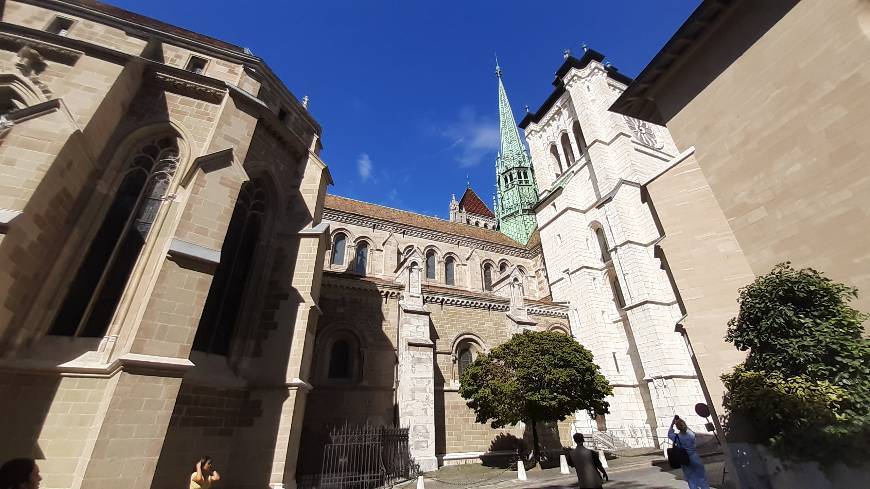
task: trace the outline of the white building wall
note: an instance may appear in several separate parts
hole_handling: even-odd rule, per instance
[[[564,78],[565,93],[539,122],[527,125],[526,136],[544,202],[536,212],[553,300],[570,302],[575,337],[592,351],[596,361],[614,388],[607,428],[617,434],[653,432],[662,439],[675,413],[680,415],[701,430],[705,421],[693,414],[693,406],[704,399],[684,341],[674,329],[681,316],[673,289],[653,250],[660,236],[648,206],[642,200],[639,185],[666,165],[676,151],[672,140],[663,127],[637,127],[634,122],[606,110],[623,87],[608,76],[602,65],[592,60],[583,70],[572,69]],[[574,120],[579,120],[588,149],[589,163],[578,155],[579,162],[558,176],[551,165],[550,146],[567,130],[576,151],[579,146],[571,129]],[[603,263],[594,228],[603,228],[612,259],[609,263]],[[608,279],[615,274],[625,299],[625,307],[619,307]],[[595,425],[585,413],[578,413],[576,426],[586,429]]]

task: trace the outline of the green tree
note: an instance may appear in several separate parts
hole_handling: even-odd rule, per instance
[[[728,415],[725,426],[733,433],[741,431],[740,422],[746,423],[750,433],[784,457],[799,460],[842,461],[858,463],[870,449],[870,340],[863,337],[862,323],[869,316],[849,307],[848,302],[857,296],[857,289],[833,281],[814,269],[795,269],[785,262],[740,291],[738,316],[729,321],[726,340],[748,354],[744,363],[722,377],[728,391],[724,402]]]
[[[482,354],[466,368],[461,377],[460,394],[475,412],[477,423],[489,423],[494,429],[522,422],[532,427],[534,457],[538,458],[540,454],[536,422],[561,421],[577,410],[587,410],[592,415],[608,413],[609,404],[603,399],[612,394],[612,388],[593,361],[592,354],[569,336],[553,332],[536,332],[526,331],[494,349],[488,354]]]

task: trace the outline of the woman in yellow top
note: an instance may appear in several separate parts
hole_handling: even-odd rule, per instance
[[[189,489],[210,489],[214,483],[220,480],[220,474],[215,470],[212,458],[208,456],[204,456],[196,463],[196,471],[191,475]]]

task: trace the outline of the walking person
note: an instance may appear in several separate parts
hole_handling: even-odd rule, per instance
[[[575,468],[580,489],[601,489],[603,482],[609,480],[608,476],[601,463],[598,452],[588,449],[583,445],[584,441],[584,436],[580,433],[574,433],[573,438],[577,446],[568,452],[568,463]]]
[[[675,415],[670,426],[668,433],[668,437],[674,444],[682,448],[687,452],[689,463],[681,466],[685,478],[690,489],[709,489],[705,468],[697,452],[694,432],[689,430],[684,420]]]
[[[42,479],[39,472],[39,469],[34,459],[28,458],[17,458],[8,461],[0,467],[0,489],[38,489]]]
[[[220,475],[215,469],[212,458],[208,456],[204,456],[196,463],[196,471],[191,475],[189,489],[210,489],[214,483],[220,480]]]

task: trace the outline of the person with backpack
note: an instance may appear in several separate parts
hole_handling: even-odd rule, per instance
[[[668,437],[673,443],[674,447],[668,451],[668,458],[672,465],[677,459],[690,489],[709,489],[709,484],[706,477],[706,473],[704,465],[697,452],[694,432],[688,429],[687,424],[679,416],[675,415],[669,428]]]

